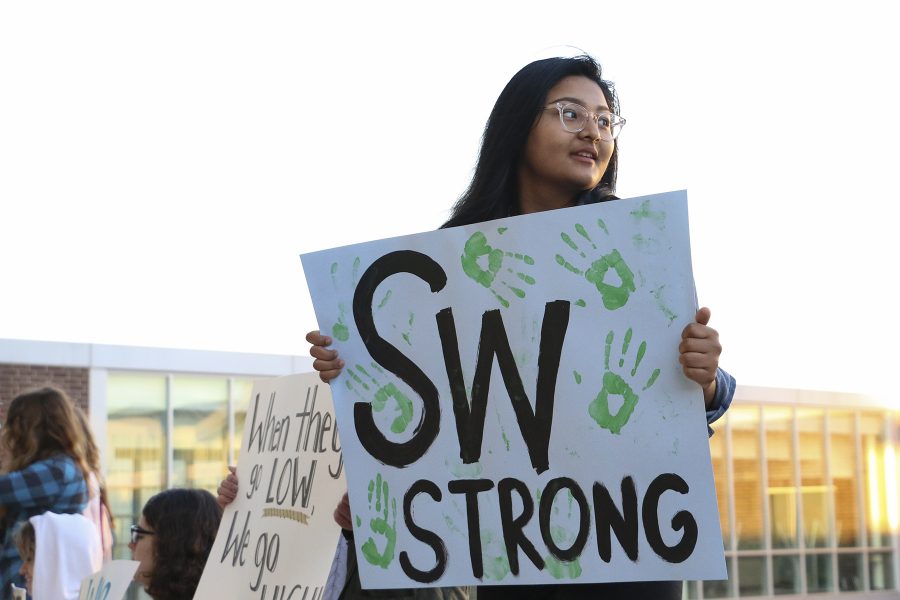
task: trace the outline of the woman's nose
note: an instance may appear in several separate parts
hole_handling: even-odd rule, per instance
[[[599,124],[593,115],[589,115],[584,127],[580,133],[588,139],[595,141],[601,139]]]

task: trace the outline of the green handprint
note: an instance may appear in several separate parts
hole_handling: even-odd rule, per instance
[[[621,375],[611,370],[610,365],[610,356],[614,334],[611,330],[606,337],[603,383],[601,391],[589,407],[589,413],[597,424],[615,434],[620,433],[621,429],[628,421],[639,399],[632,387]],[[642,341],[639,345],[633,367],[630,371],[630,379],[634,378],[646,351],[646,342]],[[628,351],[632,337],[632,330],[630,327],[625,335],[620,359],[618,361],[618,368],[622,369],[625,364],[625,356]],[[610,413],[609,402],[609,396],[620,396],[624,399],[622,405],[615,414]],[[656,368],[651,374],[641,391],[647,390],[654,384],[660,373],[660,369]]]
[[[399,413],[392,422],[391,431],[395,433],[403,433],[409,425],[413,416],[413,406],[411,400],[397,388],[394,383],[390,382],[383,386],[361,365],[357,364],[353,369],[347,369],[350,379],[345,380],[346,387],[365,401],[371,401],[372,407],[375,412],[382,412],[387,404],[389,399],[393,399]],[[374,397],[368,398],[363,396],[352,383],[353,381],[371,395],[372,387],[375,388]],[[373,369],[384,375],[384,370],[374,363],[369,363]]]
[[[332,326],[332,333],[335,339],[345,342],[349,339],[349,329],[344,321],[346,310],[345,305],[338,303],[339,314],[338,321]]]
[[[510,572],[510,567],[502,534],[489,530],[482,530],[480,537],[483,560],[484,577],[489,580],[499,581],[504,579]]]
[[[556,263],[576,275],[582,276],[596,287],[606,308],[612,310],[620,308],[626,304],[631,293],[635,291],[634,275],[616,248],[594,260],[588,268],[580,268],[567,260],[560,253],[555,256]],[[572,250],[576,252],[584,259],[589,260],[588,256],[568,233],[562,231],[560,235],[563,242]],[[575,224],[575,230],[578,235],[590,244],[593,250],[597,251],[598,247],[591,238],[586,228],[581,224]],[[619,278],[618,284],[606,282],[606,279],[611,269]],[[599,218],[596,225],[603,231],[608,233],[605,223]],[[584,302],[580,300],[577,304],[584,306]]]
[[[407,326],[404,327],[405,331],[401,331],[401,336],[406,343],[411,346],[412,345],[411,338],[415,316],[413,312],[409,311],[408,313]],[[378,310],[385,308],[391,299],[393,294],[393,290],[388,289],[380,301],[377,305]],[[398,330],[397,323],[392,324],[393,329]]]
[[[344,342],[349,339],[349,328],[345,322],[346,314],[346,307],[342,304],[338,305],[339,314],[337,322],[332,327],[332,334],[335,339]],[[337,261],[331,264],[330,272],[333,285],[337,290],[338,284],[338,277],[339,265]],[[354,288],[358,279],[358,272],[361,261],[359,257],[356,257],[353,262],[352,271],[352,279]]]
[[[575,579],[581,576],[582,570],[579,557],[569,561],[560,560],[551,554],[547,554],[544,558],[546,571],[556,579]],[[577,534],[571,532],[568,528],[558,525],[550,525],[550,535],[557,546],[571,546],[576,539]],[[573,510],[574,499],[571,491],[567,491],[568,499],[568,511],[566,517],[566,522],[573,525]],[[560,515],[559,503],[562,497],[558,496],[554,499],[552,512],[556,515]]]
[[[639,207],[629,212],[636,221],[644,220],[648,220],[654,224],[658,229],[663,230],[665,229],[666,214],[663,210],[655,211],[651,206],[651,201],[648,199],[643,201]]]
[[[525,290],[518,286],[523,284],[514,281],[514,285],[503,279],[498,278],[503,267],[504,258],[512,258],[528,266],[534,266],[534,259],[527,255],[502,250],[489,245],[484,233],[478,231],[471,235],[465,244],[461,260],[463,270],[467,276],[484,287],[489,289],[501,305],[507,309],[511,303],[493,287],[496,280],[518,297],[523,299],[526,295]],[[505,271],[527,285],[534,285],[535,279],[523,272],[506,266]],[[497,234],[502,235],[507,229],[502,227],[497,229]],[[478,261],[487,262],[484,269]]]
[[[396,499],[390,498],[388,482],[383,480],[380,472],[374,480],[370,481],[368,487],[369,510],[372,511],[373,493],[375,497],[375,505],[374,510],[376,515],[368,521],[373,535],[383,536],[386,541],[383,550],[379,551],[374,536],[369,536],[361,548],[364,557],[372,565],[387,569],[394,557],[396,541],[396,532],[397,510]],[[357,525],[361,520],[357,515]]]
[[[411,339],[411,335],[415,318],[414,313],[410,311],[408,314],[407,325],[406,331],[401,332],[401,336],[408,345],[412,346]],[[394,326],[393,324],[394,329],[397,329],[396,323]]]

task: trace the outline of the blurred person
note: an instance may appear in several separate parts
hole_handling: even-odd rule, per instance
[[[0,432],[0,455],[2,459],[2,471],[0,475],[0,538],[3,542],[0,557],[0,600],[11,600],[11,583],[23,587],[24,579],[20,572],[22,561],[13,539],[14,531],[30,518],[48,512],[67,514],[79,514],[85,509],[88,499],[88,481],[90,472],[84,452],[83,436],[71,399],[61,390],[51,386],[19,394],[9,405],[6,420]]]
[[[83,513],[85,517],[94,524],[102,544],[103,561],[108,563],[112,558],[112,550],[114,543],[113,526],[111,512],[108,501],[99,451],[87,415],[76,405],[74,409],[82,430],[84,445],[84,452],[86,461],[90,470],[88,481],[89,497],[88,503]]]
[[[131,527],[131,541],[129,545],[133,559],[140,562],[134,578],[154,600],[179,600],[193,597],[215,539],[223,511],[213,495],[206,490],[196,489],[171,489],[159,493],[150,498],[144,506],[139,523]]]
[[[92,523],[81,514],[59,514],[47,512],[30,518],[15,534],[14,541],[23,562],[20,571],[25,581],[25,587],[33,600],[77,600],[82,581],[100,570],[103,564],[101,542],[97,531]]]

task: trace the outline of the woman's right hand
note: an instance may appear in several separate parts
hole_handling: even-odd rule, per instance
[[[332,340],[329,336],[321,335],[319,330],[309,331],[305,340],[311,344],[310,355],[315,359],[312,366],[319,374],[320,378],[324,383],[328,383],[339,375],[344,365],[344,361],[338,358],[338,351],[327,348],[332,344]]]
[[[235,466],[228,466],[230,473],[220,484],[217,490],[217,496],[216,501],[223,510],[236,498],[238,491],[238,482]]]

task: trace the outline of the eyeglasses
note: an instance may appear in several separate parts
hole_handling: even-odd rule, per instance
[[[141,536],[148,535],[150,536],[155,535],[155,532],[149,531],[142,528],[138,525],[133,525],[130,527],[131,537],[131,543],[136,544],[141,538]]]
[[[546,111],[554,108],[558,110],[561,124],[566,131],[573,133],[581,132],[587,124],[589,116],[596,123],[599,131],[600,138],[605,141],[612,141],[616,139],[626,121],[618,115],[607,111],[595,113],[576,103],[566,102],[557,102],[552,106],[545,107]]]

